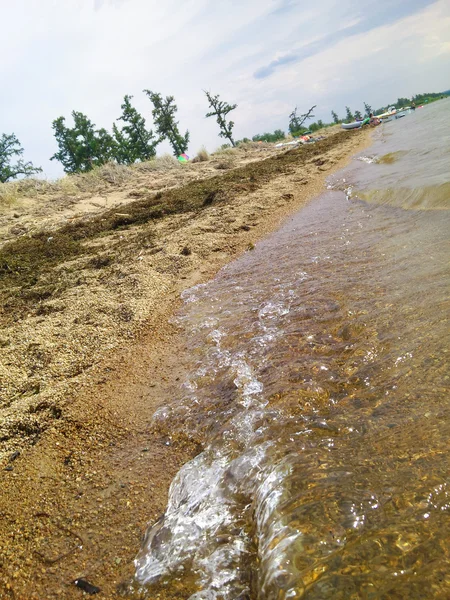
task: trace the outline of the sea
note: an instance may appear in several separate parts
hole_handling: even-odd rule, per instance
[[[160,520],[150,526],[135,562],[135,584],[150,599],[155,585],[169,591],[186,582],[190,600],[271,600],[450,599],[450,374],[449,370],[450,100],[445,99],[374,129],[373,144],[330,178],[325,192],[287,220],[283,227],[220,271],[214,280],[185,291],[176,322],[186,341],[187,351],[180,358],[185,374],[177,395],[153,416],[154,426],[202,441],[204,450],[181,468],[171,485],[167,508]]]

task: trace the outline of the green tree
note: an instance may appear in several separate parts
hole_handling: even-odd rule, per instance
[[[149,90],[144,90],[154,107],[152,113],[157,133],[161,140],[167,139],[172,147],[175,156],[178,156],[187,151],[190,135],[188,129],[185,134],[181,136],[178,126],[178,122],[174,119],[178,109],[174,101],[174,96],[167,96],[164,100],[161,94],[153,92]]]
[[[313,111],[316,107],[314,104],[308,111],[308,112],[299,116],[297,114],[297,107],[293,110],[289,117],[289,130],[291,134],[295,134],[301,132],[304,124],[308,119],[314,118]]]
[[[119,129],[114,122],[112,127],[113,133],[114,145],[113,152],[114,158],[118,164],[131,164],[135,162],[133,158],[134,153],[131,148],[129,144],[129,140],[127,136],[123,133],[123,130]]]
[[[156,155],[156,147],[160,140],[155,138],[152,130],[147,130],[145,118],[132,106],[130,101],[132,96],[126,95],[121,106],[123,112],[119,120],[125,123],[120,131],[116,124],[113,125],[113,132],[115,143],[115,159],[121,164],[131,164],[140,161],[148,160]]]
[[[400,97],[399,99],[398,97],[396,104],[395,102],[395,107],[397,108],[401,108],[410,104],[410,100],[408,98],[404,98]]]
[[[49,160],[58,160],[63,166],[65,173],[71,173],[86,172],[109,161],[114,157],[115,143],[111,135],[103,128],[97,130],[92,122],[81,112],[73,111],[72,115],[74,122],[74,127],[70,128],[65,125],[65,117],[60,117],[53,121],[52,125],[59,150]]]
[[[339,123],[339,118],[336,112],[335,111],[331,111],[331,113],[333,120],[334,123],[337,124]]]
[[[347,122],[351,122],[354,121],[354,116],[351,112],[350,108],[347,106],[345,107],[346,111],[346,120]]]
[[[368,117],[373,113],[372,107],[365,102],[364,101],[365,116]]]
[[[0,138],[0,182],[3,183],[16,178],[20,175],[24,175],[26,177],[43,171],[40,167],[34,167],[31,162],[24,162],[23,158],[18,158],[14,164],[11,163],[15,157],[21,157],[24,151],[17,137],[13,134],[2,134]]]
[[[272,143],[276,142],[285,138],[285,132],[281,130],[276,130],[272,133],[270,133],[258,134],[252,137],[252,141],[257,142],[261,141],[264,142],[268,142]]]
[[[210,92],[204,91],[209,103],[209,106],[212,110],[206,114],[207,118],[215,116],[220,130],[219,136],[229,140],[232,146],[235,147],[235,143],[232,136],[232,130],[234,126],[234,122],[232,121],[227,122],[226,119],[227,115],[237,107],[237,104],[230,105],[227,103],[219,99],[219,95],[212,96]]]
[[[361,120],[363,119],[362,115],[360,111],[356,110],[354,114],[355,119],[357,120]]]
[[[450,92],[446,91],[448,92],[436,93],[428,93],[418,94],[412,97],[411,101],[413,101],[418,105],[425,103],[432,102],[442,98],[443,97],[448,96],[446,95]],[[408,103],[409,105],[409,100]]]

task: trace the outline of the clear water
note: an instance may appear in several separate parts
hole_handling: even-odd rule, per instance
[[[450,101],[445,100],[381,127],[373,147],[330,181],[328,192],[311,202],[281,229],[221,272],[214,281],[187,291],[177,320],[185,333],[188,349],[182,358],[187,373],[178,397],[154,415],[155,426],[171,435],[185,434],[204,443],[204,451],[181,469],[172,484],[165,516],[149,530],[136,562],[136,580],[151,598],[155,583],[169,590],[185,581],[191,600],[359,599],[450,598],[450,459],[447,451],[450,434],[448,293],[449,289]]]

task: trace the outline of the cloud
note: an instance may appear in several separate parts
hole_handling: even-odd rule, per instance
[[[255,79],[260,79],[268,77],[274,73],[276,69],[290,63],[299,62],[317,54],[328,48],[332,47],[341,40],[351,36],[369,32],[380,27],[388,25],[401,19],[432,3],[435,0],[410,0],[406,2],[402,0],[392,0],[388,6],[378,2],[372,6],[372,2],[366,2],[362,10],[359,4],[355,7],[341,1],[340,8],[341,19],[339,24],[310,43],[302,43],[300,51],[296,52],[294,47],[292,53],[286,54],[285,58],[275,59],[268,64],[257,69],[254,74]],[[289,0],[285,0],[274,14],[278,14],[293,10],[295,4]],[[325,20],[325,26],[330,26]],[[315,19],[319,15],[313,15]]]
[[[257,70],[253,76],[257,79],[261,79],[267,77],[273,73],[277,67],[285,65],[299,60],[299,56],[295,54],[286,55],[272,61],[268,65]]]

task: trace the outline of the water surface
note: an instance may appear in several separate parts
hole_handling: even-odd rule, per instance
[[[215,280],[187,291],[177,319],[185,334],[189,350],[180,358],[187,370],[178,396],[154,416],[155,425],[174,437],[181,433],[202,441],[206,450],[182,468],[171,486],[168,508],[163,518],[149,530],[136,562],[136,578],[152,598],[152,585],[188,582],[192,600],[359,599],[450,598],[449,539],[450,496],[448,442],[450,438],[448,352],[449,227],[450,101],[444,100],[380,128],[373,146],[329,182],[330,190],[304,208],[280,230],[220,272]]]

